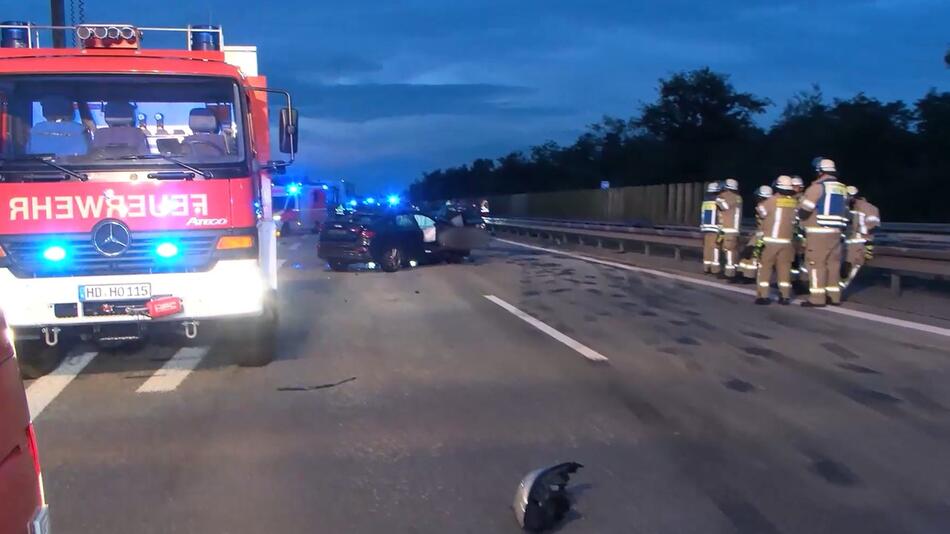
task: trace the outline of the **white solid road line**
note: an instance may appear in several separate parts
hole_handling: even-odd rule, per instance
[[[185,347],[181,349],[145,382],[137,389],[137,393],[151,393],[172,391],[176,389],[209,352],[209,347]]]
[[[752,296],[756,295],[755,290],[742,288],[687,276],[610,261],[566,251],[537,246],[499,238],[494,238],[498,241],[526,248],[550,253],[635,272],[648,273],[656,276],[731,292]],[[916,322],[839,307],[823,307],[816,310],[838,314],[902,328],[925,332],[945,337],[950,337],[950,329]]]
[[[45,409],[67,386],[96,356],[98,352],[87,352],[74,356],[69,356],[51,373],[38,379],[26,389],[31,418],[34,421]]]
[[[555,329],[543,322],[533,317],[494,295],[484,295],[486,299],[491,301],[528,323],[584,356],[586,358],[592,361],[602,362],[608,360],[608,358],[594,350]]]

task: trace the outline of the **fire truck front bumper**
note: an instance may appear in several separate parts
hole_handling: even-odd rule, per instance
[[[270,292],[256,259],[220,260],[209,272],[34,278],[16,278],[8,269],[0,268],[0,305],[11,328],[72,326],[137,322],[191,321],[241,318],[261,315]],[[168,301],[177,302],[178,306],[167,306]]]

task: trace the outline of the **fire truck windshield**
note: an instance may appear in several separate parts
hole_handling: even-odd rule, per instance
[[[221,169],[244,166],[246,150],[239,88],[232,79],[208,77],[156,75],[18,75],[0,77],[0,157],[28,171],[44,166],[32,156],[44,155],[73,170],[106,170],[147,167],[182,167],[179,162],[202,169],[215,169],[214,176],[227,176]]]

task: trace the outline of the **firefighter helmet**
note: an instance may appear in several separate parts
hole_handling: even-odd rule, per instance
[[[725,189],[733,191],[738,191],[739,187],[738,181],[732,178],[728,178],[730,179],[726,179],[724,183]]]
[[[706,188],[706,193],[719,193],[722,189],[721,183],[717,181],[713,181],[708,184]]]
[[[791,182],[794,187],[804,187],[804,181],[802,177],[797,175],[793,175],[792,177],[791,175]]]
[[[772,188],[767,185],[761,185],[757,190],[756,195],[760,198],[767,198],[772,196],[773,192]]]
[[[823,158],[818,163],[816,170],[817,172],[826,173],[837,173],[835,162],[831,159]]]
[[[793,178],[789,176],[785,175],[780,175],[776,180],[775,187],[780,190],[789,191],[794,191],[794,185]]]

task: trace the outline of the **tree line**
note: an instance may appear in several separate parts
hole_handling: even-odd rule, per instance
[[[849,99],[826,99],[817,85],[792,97],[771,127],[763,128],[754,119],[774,103],[766,98],[737,90],[725,75],[706,68],[676,74],[661,80],[656,101],[642,105],[637,115],[627,119],[607,117],[589,127],[571,145],[561,145],[552,141],[494,159],[480,158],[469,164],[428,172],[409,189],[415,200],[466,198],[512,193],[597,188],[602,180],[609,180],[611,187],[715,180],[733,176],[740,180],[744,194],[751,194],[758,185],[769,183],[779,174],[798,174],[810,180],[814,173],[809,164],[816,155],[836,159],[842,181],[857,186],[868,199],[880,207],[885,220],[912,222],[950,222],[950,92],[939,92],[933,89],[911,104],[900,101],[884,102],[860,93]]]

